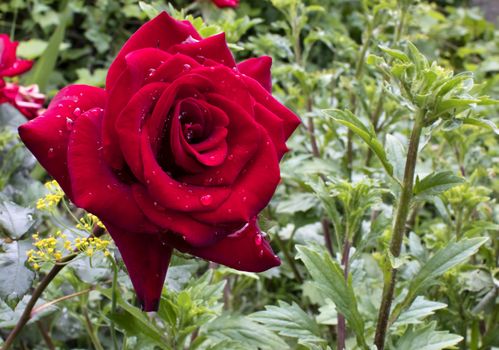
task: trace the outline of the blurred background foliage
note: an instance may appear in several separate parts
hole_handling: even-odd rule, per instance
[[[20,78],[22,83],[37,83],[50,98],[66,84],[80,83],[103,87],[108,66],[123,43],[141,24],[161,10],[191,20],[204,37],[225,30],[229,44],[238,60],[265,54],[273,57],[273,93],[302,118],[304,124],[289,142],[291,150],[282,163],[282,184],[259,220],[284,264],[263,274],[243,273],[181,255],[174,256],[158,314],[143,314],[136,306],[131,286],[118,253],[111,243],[83,247],[80,254],[48,287],[16,344],[19,349],[289,349],[336,349],[344,335],[346,349],[372,348],[385,276],[390,267],[398,269],[394,306],[386,341],[387,348],[409,350],[456,348],[473,350],[499,348],[499,204],[498,105],[486,102],[499,97],[499,33],[496,25],[484,19],[483,11],[467,1],[359,0],[285,0],[257,1],[241,0],[239,8],[219,10],[208,1],[186,1],[86,0],[13,0],[0,2],[0,30],[21,42],[17,54],[37,61],[32,71]],[[50,180],[17,138],[16,128],[24,119],[6,103],[0,109],[0,345],[19,318],[35,286],[54,264],[54,251],[76,246],[91,230],[96,221],[61,198],[51,203],[58,190],[43,184]],[[408,142],[417,109],[435,108],[423,128],[415,172],[415,184],[400,255],[388,252],[393,220],[399,202]],[[461,77],[445,92],[454,96],[446,110],[428,79],[445,80],[449,71]],[[35,255],[38,266],[26,260]],[[347,266],[348,282],[343,278]]]

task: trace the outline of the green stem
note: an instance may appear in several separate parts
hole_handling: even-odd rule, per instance
[[[417,161],[419,144],[424,122],[425,110],[420,110],[416,116],[410,138],[401,192],[393,228],[392,237],[390,245],[390,252],[395,258],[400,255],[403,238],[405,234],[407,221],[413,193],[413,188],[415,169]],[[397,268],[390,268],[385,275],[381,306],[379,311],[376,331],[375,336],[375,344],[379,350],[383,350],[385,342],[387,328],[396,281]]]
[[[303,279],[300,274],[295,262],[286,246],[277,233],[273,237],[281,250],[283,253],[291,268],[296,279],[300,284],[303,283]]]
[[[116,263],[113,258],[110,258],[113,268],[112,291],[111,306],[111,310],[112,314],[115,314],[116,310],[117,302],[117,289],[118,281],[117,283],[118,273],[118,267]],[[116,331],[114,322],[111,319],[110,325],[111,339],[112,337],[113,346],[115,350],[118,350],[119,348],[116,335]]]

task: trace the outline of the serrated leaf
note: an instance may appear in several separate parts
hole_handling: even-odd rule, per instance
[[[15,241],[4,245],[3,246],[4,252],[0,252],[0,298],[7,302],[11,306],[16,305],[21,298],[27,293],[32,284],[35,274],[35,273],[26,267],[25,264],[27,257],[26,252],[31,248],[31,244],[26,241]]]
[[[422,179],[416,178],[416,182],[413,191],[415,196],[430,196],[439,194],[451,188],[464,182],[463,178],[456,175],[451,171],[443,171],[441,172],[435,172],[428,175]]]
[[[389,161],[383,146],[376,137],[373,126],[369,123],[367,127],[354,115],[350,111],[346,111],[336,109],[322,110],[329,117],[348,128],[358,136],[361,137],[372,150],[379,159],[389,176],[393,176],[393,166]]]
[[[477,252],[480,246],[484,244],[489,238],[480,237],[479,238],[463,239],[457,242],[451,242],[444,248],[440,250],[428,260],[418,273],[412,280],[409,287],[409,293],[412,295],[417,295],[421,290],[425,289],[436,282],[436,278],[448,270],[465,261],[471,256]]]
[[[200,333],[206,337],[208,343],[213,346],[219,343],[230,341],[242,345],[246,349],[267,349],[271,350],[276,349],[289,349],[288,345],[279,337],[265,327],[257,323],[246,317],[233,315],[222,315],[207,323],[201,327]]]
[[[417,324],[422,322],[421,320],[426,317],[432,315],[437,310],[447,307],[445,303],[436,302],[428,300],[421,296],[418,296],[411,305],[408,309],[401,313],[397,320],[394,324],[394,326],[398,326],[408,324]]]
[[[302,260],[313,279],[316,287],[334,302],[339,313],[344,315],[351,329],[355,332],[358,341],[361,346],[366,344],[364,336],[365,332],[364,327],[364,322],[359,312],[356,299],[350,279],[345,281],[342,269],[337,262],[333,261],[329,253],[322,249],[320,252],[318,249],[300,245],[296,247],[298,253],[296,258]]]
[[[279,306],[275,306],[271,305],[265,306],[266,311],[260,311],[252,314],[248,317],[260,323],[261,323],[269,329],[278,333],[279,335],[292,338],[297,338],[300,344],[321,343],[325,342],[325,340],[321,338],[320,329],[314,319],[305,312],[295,303],[291,304],[281,301],[278,302]]]
[[[18,239],[30,229],[34,225],[35,221],[33,218],[33,209],[27,208],[22,207],[12,202],[6,201],[0,203],[0,226],[6,231],[8,236],[14,239]]]
[[[397,350],[438,350],[451,347],[459,343],[463,338],[458,335],[452,334],[447,331],[436,331],[433,324],[417,329],[409,328],[399,340],[394,348]]]

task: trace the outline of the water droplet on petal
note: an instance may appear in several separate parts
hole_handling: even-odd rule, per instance
[[[262,257],[264,253],[263,249],[259,251],[259,256]]]
[[[79,117],[81,114],[81,109],[77,107],[77,108],[74,109],[73,114],[75,117]]]
[[[55,156],[54,151],[54,150],[51,146],[48,150],[48,157],[51,158]]]
[[[259,234],[258,233],[255,237],[255,243],[258,247],[259,246],[262,244],[262,236]]]
[[[185,71],[189,71],[191,69],[191,65],[189,64],[184,64],[183,66],[183,70]]]
[[[212,196],[208,194],[201,197],[200,200],[201,204],[207,206],[211,204],[212,204],[213,200]]]

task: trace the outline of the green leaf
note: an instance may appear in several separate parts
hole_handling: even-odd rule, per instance
[[[346,111],[335,109],[322,110],[327,116],[350,129],[350,130],[363,139],[376,155],[389,175],[389,176],[393,176],[393,168],[388,159],[382,144],[380,143],[375,134],[373,126],[369,123],[367,127],[354,115],[346,109]]]
[[[151,342],[163,349],[169,349],[166,341],[163,337],[164,331],[157,329],[149,319],[146,313],[140,311],[137,307],[133,306],[122,299],[121,295],[118,293],[116,296],[116,303],[124,310],[113,314],[109,314],[108,317],[115,322],[116,325],[128,335],[143,337],[145,337]],[[97,289],[100,293],[110,300],[112,300],[112,289]]]
[[[491,130],[497,135],[499,135],[499,129],[495,123],[493,121],[486,119],[481,118],[481,119],[476,118],[472,117],[462,118],[462,122],[465,124],[477,126],[487,129]]]
[[[401,61],[405,63],[410,63],[410,60],[408,56],[403,52],[399,50],[393,49],[391,49],[385,46],[379,45],[379,48],[387,54],[392,57]]]
[[[19,301],[28,291],[32,284],[35,274],[35,273],[26,267],[25,264],[27,257],[26,253],[31,247],[30,242],[24,241],[15,241],[4,245],[3,246],[4,252],[0,252],[0,298],[7,302],[11,306],[16,305]]]
[[[345,281],[342,269],[337,262],[333,261],[329,253],[322,248],[313,248],[306,246],[300,245],[296,247],[298,253],[296,258],[302,260],[313,279],[316,287],[327,297],[334,302],[339,313],[343,314],[349,325],[356,335],[358,343],[362,346],[366,344],[364,336],[365,332],[364,326],[364,322],[359,312],[355,295],[352,286],[351,279]]]
[[[444,171],[440,172],[435,172],[428,175],[421,180],[417,176],[416,181],[413,191],[415,196],[430,196],[439,194],[451,188],[464,182],[463,178],[456,175],[451,171]]]
[[[260,323],[261,323],[269,329],[278,333],[279,335],[292,338],[297,338],[299,343],[304,345],[314,343],[321,343],[325,342],[321,336],[320,329],[314,319],[305,312],[295,303],[291,304],[281,301],[278,302],[279,306],[265,306],[266,311],[260,311],[252,314],[248,317]]]
[[[14,328],[17,323],[22,315],[31,297],[30,295],[25,295],[22,299],[16,306],[13,310],[5,303],[0,299],[0,329],[5,329]],[[54,305],[44,305],[48,302],[43,299],[39,298],[36,302],[27,325],[29,325],[53,313],[58,310],[58,307]],[[41,309],[37,309],[43,305],[45,306]]]
[[[426,263],[412,280],[409,287],[409,291],[410,295],[416,295],[421,291],[436,283],[436,278],[448,270],[465,261],[471,256],[477,252],[479,247],[485,243],[488,239],[487,237],[478,237],[480,238],[464,239],[457,242],[451,242],[444,248],[440,250],[432,257]]]
[[[36,222],[33,218],[33,209],[27,208],[22,207],[12,202],[8,201],[3,201],[5,202],[0,203],[0,225],[6,232],[9,237],[14,239],[18,239],[30,229]]]
[[[60,16],[60,21],[49,41],[47,46],[42,55],[26,78],[29,84],[37,84],[42,92],[46,91],[48,82],[55,68],[61,45],[64,39],[66,27],[71,13],[70,6],[66,5],[64,12]]]
[[[318,202],[317,198],[313,194],[307,193],[294,193],[289,198],[279,201],[276,207],[276,212],[279,214],[293,214],[297,212],[305,212],[317,206]]]
[[[463,338],[458,335],[452,334],[447,331],[435,331],[435,325],[431,324],[416,330],[414,328],[410,327],[398,341],[395,347],[396,350],[438,350],[451,347],[459,343]]]
[[[397,137],[390,135],[392,134],[386,134],[385,146],[387,157],[390,163],[393,167],[394,175],[397,179],[402,180],[404,175],[405,168],[406,156],[405,146],[401,143]]]
[[[246,317],[234,315],[222,315],[209,322],[201,327],[200,333],[206,337],[207,342],[211,345],[216,345],[219,343],[229,341],[240,344],[246,349],[267,349],[271,350],[276,349],[289,349],[289,346],[280,338],[268,329]]]
[[[408,324],[417,324],[422,322],[421,320],[426,317],[432,315],[437,310],[442,309],[448,306],[444,303],[436,302],[428,300],[421,296],[418,296],[411,305],[408,309],[401,313],[394,325],[397,326]]]

